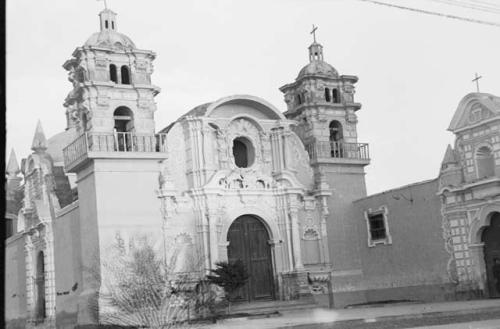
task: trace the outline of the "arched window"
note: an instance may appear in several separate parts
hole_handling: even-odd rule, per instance
[[[300,94],[297,94],[296,97],[298,106],[299,105],[303,104],[302,103],[302,99]]]
[[[128,108],[124,106],[120,106],[114,111],[113,115],[115,123],[114,127],[116,132],[128,132],[132,131],[133,127],[133,112]]]
[[[495,166],[494,157],[493,153],[489,147],[483,146],[477,150],[476,155],[477,175],[479,179],[487,177],[491,177],[495,175]]]
[[[108,29],[108,20],[105,20],[105,28]]]
[[[329,138],[330,142],[331,156],[336,158],[343,157],[343,145],[342,141],[343,135],[342,126],[340,122],[335,120],[329,123]]]
[[[335,120],[331,122],[329,126],[329,131],[330,141],[333,142],[338,142],[342,140],[343,135],[342,130],[342,126],[340,122]]]
[[[109,68],[110,74],[110,80],[114,82],[114,83],[118,83],[117,74],[117,70],[116,66],[117,65],[111,64]]]
[[[37,294],[36,303],[36,315],[37,319],[41,320],[46,318],[45,299],[45,274],[44,255],[43,251],[40,251],[37,256],[36,269],[36,290]]]
[[[124,64],[121,68],[121,76],[122,84],[130,84],[130,77],[129,68],[125,65]]]
[[[114,21],[111,22],[112,26],[113,31],[115,28]]]
[[[333,103],[338,103],[340,102],[338,90],[336,89],[332,89],[332,93]]]
[[[331,101],[330,90],[329,88],[325,88],[325,98],[326,102],[330,102]]]

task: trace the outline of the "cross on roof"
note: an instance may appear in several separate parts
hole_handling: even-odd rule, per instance
[[[475,78],[471,81],[476,83],[477,92],[479,93],[480,92],[479,85],[479,79],[483,78],[481,77],[483,76],[478,76],[477,72],[476,74],[475,72]]]
[[[311,32],[309,33],[313,34],[313,39],[315,44],[316,42],[316,34],[315,36],[316,30],[319,28],[317,27],[313,24],[313,28]]]
[[[107,1],[105,0],[96,0],[99,1],[103,1],[104,3],[105,9],[108,9],[107,5]]]

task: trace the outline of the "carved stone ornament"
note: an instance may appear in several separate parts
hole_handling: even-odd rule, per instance
[[[347,84],[343,86],[343,91],[346,93],[354,93],[354,87],[352,85],[348,84]]]
[[[290,93],[285,94],[285,95],[284,99],[287,104],[293,104],[294,98],[293,94],[289,92]]]
[[[357,117],[354,111],[354,110],[351,109],[347,111],[346,116],[346,121],[350,123],[356,123],[358,122]]]
[[[146,72],[148,67],[148,63],[145,61],[137,61],[136,64],[136,71],[138,72],[142,72],[142,73]]]
[[[187,245],[191,245],[193,244],[193,240],[190,234],[186,233],[187,232],[182,232],[175,237],[175,243],[178,244]]]
[[[138,106],[139,108],[143,108],[144,109],[149,108],[150,104],[150,101],[151,100],[142,98],[138,100]]]
[[[314,224],[312,217],[308,217],[305,222],[302,237],[303,240],[318,240],[321,238],[320,235],[318,228],[316,224]]]
[[[274,180],[270,177],[266,175],[258,173],[257,171],[241,171],[237,170],[232,172],[227,176],[219,177],[217,181],[218,186],[227,189],[272,189],[275,185]]]
[[[106,70],[108,66],[108,62],[106,58],[96,58],[95,63],[96,69],[104,69]]]

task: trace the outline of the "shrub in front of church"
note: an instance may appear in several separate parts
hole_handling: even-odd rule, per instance
[[[232,262],[221,261],[216,263],[216,268],[211,270],[212,275],[207,275],[207,279],[212,283],[223,288],[228,302],[228,313],[230,312],[230,308],[231,296],[240,288],[244,286],[247,281],[249,277],[246,269],[244,264],[241,260],[237,260]]]
[[[109,256],[101,265],[102,281],[102,290],[99,297],[99,321],[101,325],[125,327],[144,327],[152,329],[160,328],[165,329],[194,328],[189,323],[189,307],[197,296],[186,292],[186,287],[191,284],[190,279],[173,275],[171,268],[164,260],[160,259],[155,251],[151,242],[146,238],[133,239],[126,251],[123,241],[118,236]]]

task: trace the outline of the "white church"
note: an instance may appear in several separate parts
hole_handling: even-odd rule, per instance
[[[275,106],[254,95],[232,95],[196,107],[162,130],[155,127],[156,97],[161,89],[153,84],[154,51],[139,49],[131,39],[119,32],[115,13],[107,8],[99,14],[101,29],[75,50],[63,66],[73,86],[65,100],[67,124],[65,131],[47,139],[39,122],[33,139],[32,154],[18,163],[13,152],[7,166],[5,220],[10,231],[6,243],[6,318],[9,328],[71,328],[99,324],[99,316],[88,306],[98,295],[102,285],[86,269],[99,267],[117,233],[126,241],[140,235],[150,236],[163,256],[177,250],[180,260],[175,270],[201,279],[221,260],[243,260],[250,278],[235,300],[244,303],[299,300],[328,306],[328,295],[333,296],[334,307],[396,299],[436,301],[500,296],[492,268],[495,259],[500,257],[500,97],[484,93],[471,93],[461,100],[448,130],[456,135],[456,145],[448,147],[438,177],[370,196],[366,192],[364,167],[370,164],[369,145],[357,139],[357,121],[361,104],[354,100],[356,75],[342,75],[326,61],[322,45],[315,41],[308,48],[308,61],[293,82],[280,86],[286,105]],[[193,266],[192,259],[201,259]]]

